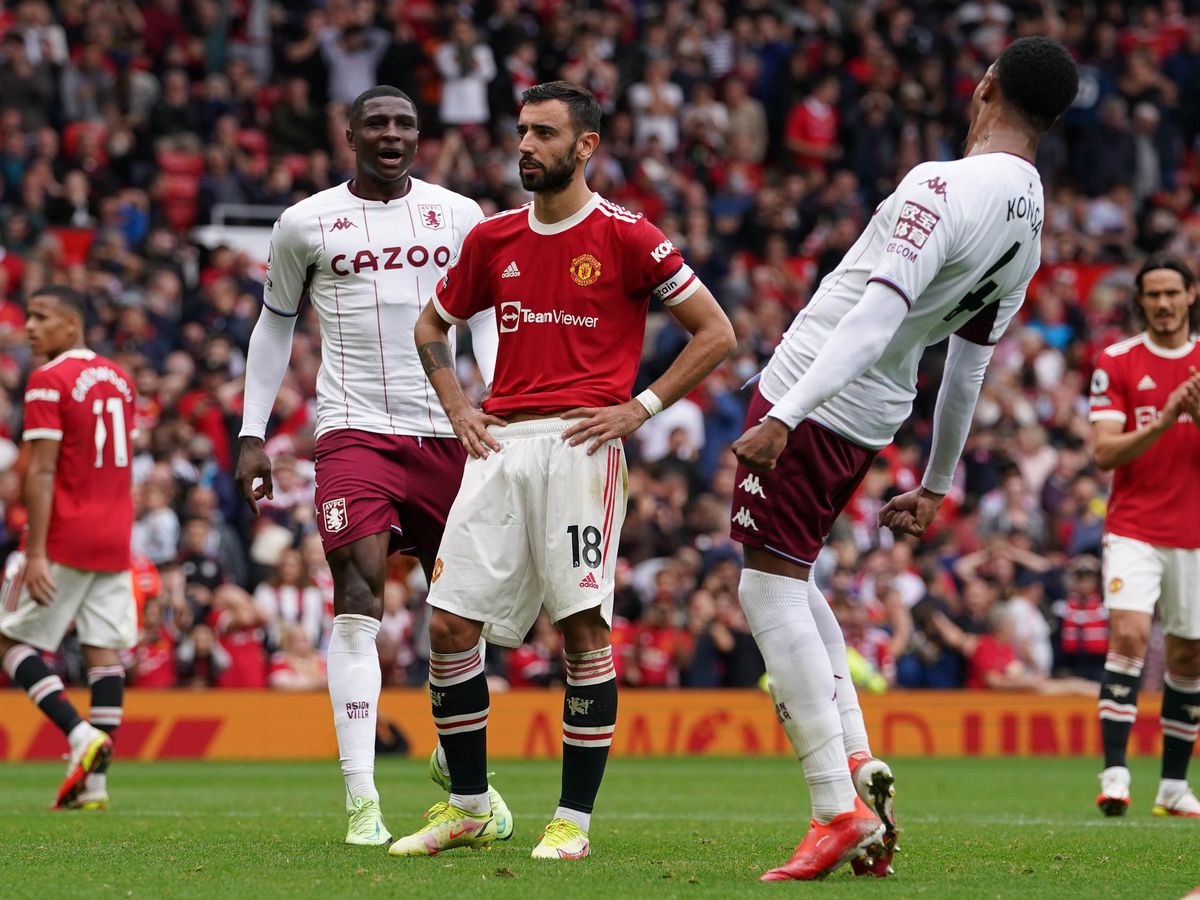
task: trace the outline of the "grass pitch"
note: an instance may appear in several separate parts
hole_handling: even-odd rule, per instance
[[[798,764],[784,759],[611,760],[591,833],[595,856],[580,863],[540,862],[527,857],[557,801],[558,763],[497,761],[494,781],[513,809],[517,829],[511,840],[482,851],[456,850],[431,859],[393,859],[381,849],[346,847],[337,763],[115,763],[109,779],[114,808],[108,813],[49,812],[46,808],[63,773],[60,765],[0,765],[0,895],[6,898],[227,897],[502,897],[531,898],[751,897],[787,893],[826,898],[868,896],[899,898],[1064,897],[1179,898],[1200,883],[1195,851],[1200,822],[1149,816],[1157,769],[1151,761],[1134,765],[1134,805],[1126,819],[1105,820],[1094,807],[1097,761],[1038,758],[1019,760],[894,760],[902,834],[894,879],[852,878],[847,867],[820,884],[758,884],[759,873],[786,860],[806,827],[808,804]],[[440,798],[421,761],[382,761],[377,774],[389,827],[398,834],[416,829],[424,809]]]

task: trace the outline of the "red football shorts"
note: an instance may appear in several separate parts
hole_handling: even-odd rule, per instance
[[[448,513],[459,488],[467,454],[458,439],[384,435],[349,429],[326,432],[316,442],[316,516],[326,553],[364,537],[385,532],[390,533],[389,551],[436,556]]]
[[[832,529],[835,521],[863,479],[878,452],[860,446],[809,420],[803,420],[792,432],[775,468],[764,473],[738,465],[732,508],[731,536],[743,545],[762,549],[787,560],[806,566],[812,566]],[[747,411],[745,429],[756,426],[773,405],[761,395],[756,385]]]

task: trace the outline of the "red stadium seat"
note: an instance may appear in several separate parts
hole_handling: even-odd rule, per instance
[[[96,134],[98,144],[103,145],[106,135],[106,129],[103,124],[92,121],[73,122],[66,126],[63,132],[62,147],[64,154],[71,159],[77,158],[81,136],[84,131],[89,131]]]
[[[95,234],[94,229],[84,228],[53,227],[46,229],[46,233],[53,235],[60,241],[63,253],[63,261],[69,265],[86,262]]]
[[[199,178],[193,175],[185,174],[164,174],[161,178],[161,200],[168,203],[174,201],[195,201],[199,192]]]
[[[161,170],[167,174],[180,175],[200,176],[204,173],[205,165],[203,153],[186,151],[164,150],[157,153],[157,161]]]
[[[198,203],[193,199],[182,199],[176,198],[163,203],[163,212],[168,223],[172,228],[182,231],[189,229],[195,224],[198,214]]]
[[[258,129],[242,129],[238,134],[238,145],[244,150],[257,157],[265,157],[268,152],[268,139],[265,133]]]

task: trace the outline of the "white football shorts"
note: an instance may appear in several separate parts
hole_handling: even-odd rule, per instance
[[[1163,633],[1191,640],[1200,639],[1200,549],[1162,547],[1119,535],[1105,534],[1104,539],[1103,575],[1105,604],[1108,608],[1153,614],[1156,605],[1160,607]]]
[[[48,652],[57,650],[73,621],[81,645],[118,650],[131,648],[137,643],[137,620],[131,572],[97,572],[82,570],[51,562],[48,570],[58,590],[51,604],[44,607],[33,600],[24,581],[24,565],[6,566],[5,596],[16,595],[15,608],[0,610],[0,632],[9,638]]]
[[[488,428],[504,449],[483,459],[468,458],[458,494],[449,513],[433,574],[428,603],[436,607],[484,624],[484,638],[505,647],[519,647],[543,605],[554,623],[576,613],[599,606],[605,621],[611,623],[617,550],[626,507],[628,483],[622,441],[612,440],[589,457],[586,443],[573,447],[559,436],[572,422],[556,417]]]

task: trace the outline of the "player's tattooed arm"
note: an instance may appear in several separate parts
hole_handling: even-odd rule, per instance
[[[431,376],[433,372],[441,368],[453,367],[453,361],[450,354],[449,345],[441,340],[421,344],[417,349],[420,360],[427,377]]]

